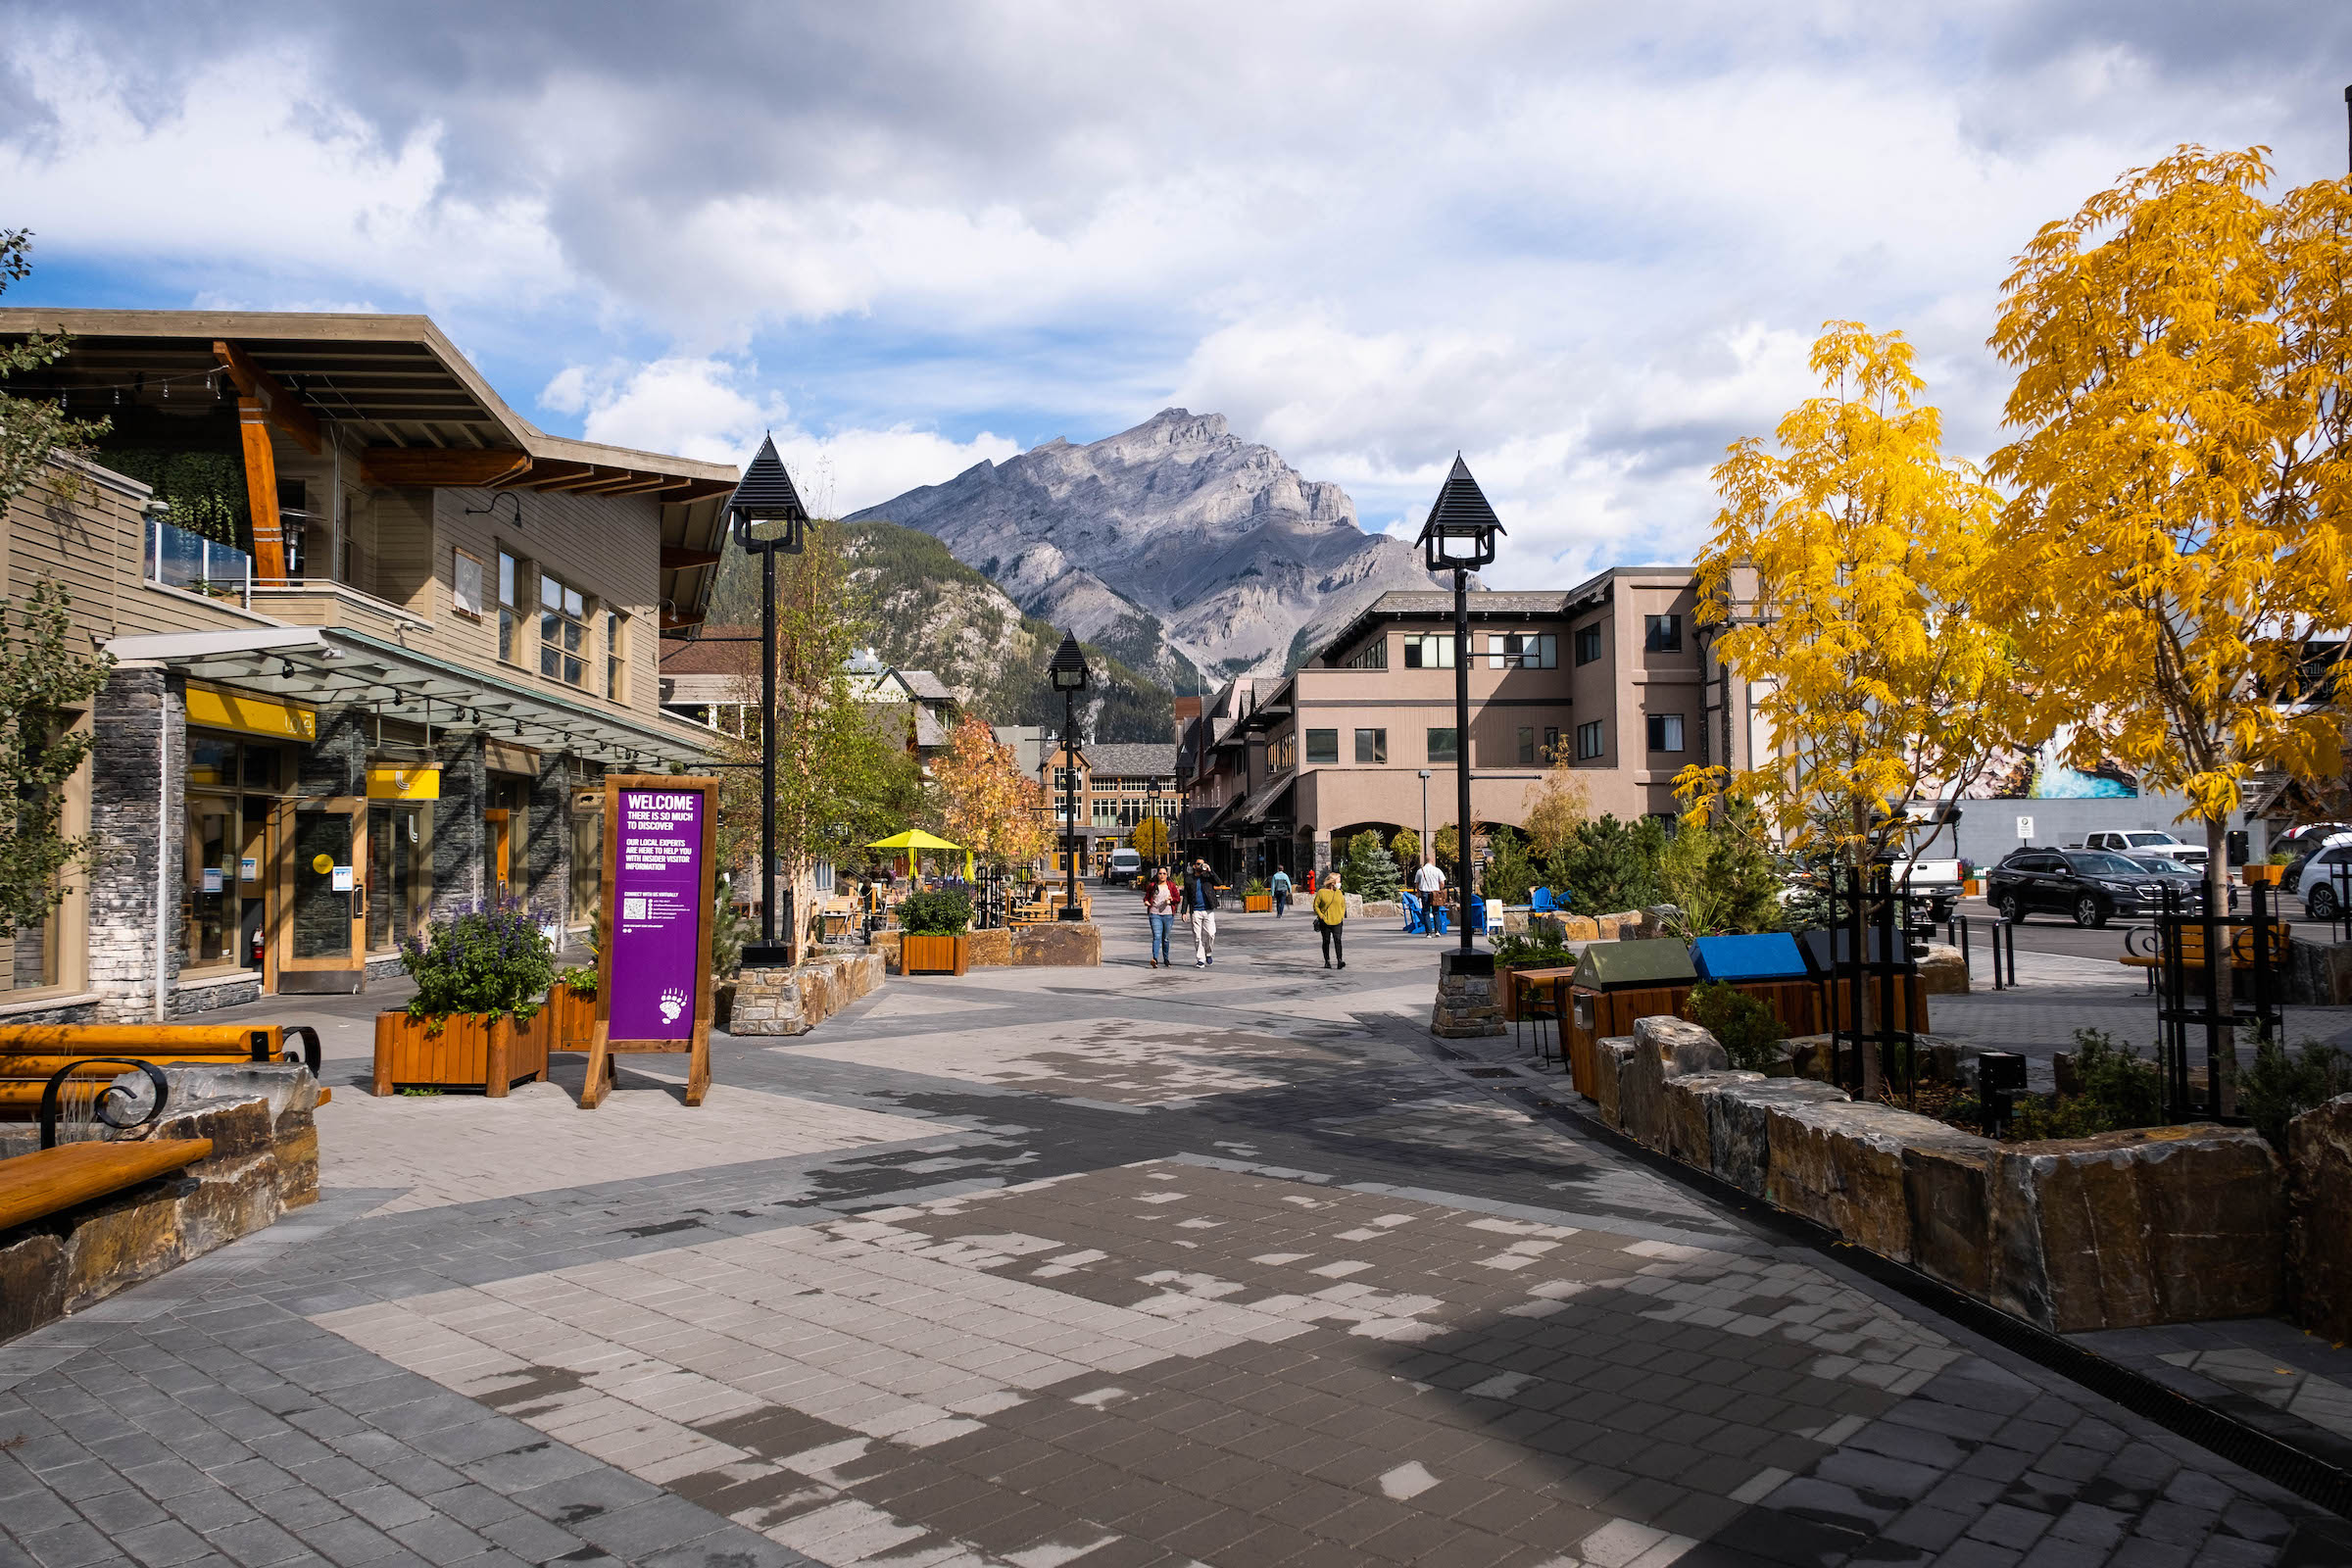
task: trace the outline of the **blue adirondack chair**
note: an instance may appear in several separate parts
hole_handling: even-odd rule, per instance
[[[1530,899],[1530,908],[1532,912],[1541,913],[1552,912],[1556,906],[1553,895],[1547,887],[1539,886],[1532,891]]]
[[[1424,906],[1417,894],[1410,890],[1404,890],[1400,895],[1405,917],[1404,934],[1418,934],[1424,932],[1426,927]]]

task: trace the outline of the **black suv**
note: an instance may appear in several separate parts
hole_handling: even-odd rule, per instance
[[[2163,906],[2163,880],[2121,855],[2096,851],[2064,851],[2027,848],[2011,852],[1988,875],[1987,896],[2003,919],[2016,922],[2033,913],[2068,913],[2079,926],[2099,927],[2117,914],[2156,913]]]

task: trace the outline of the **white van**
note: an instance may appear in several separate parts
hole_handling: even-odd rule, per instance
[[[1117,848],[1112,851],[1102,879],[1105,885],[1134,884],[1142,873],[1142,858],[1140,852],[1132,848]]]

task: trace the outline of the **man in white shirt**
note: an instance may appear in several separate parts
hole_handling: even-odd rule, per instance
[[[1415,887],[1421,896],[1425,912],[1425,937],[1437,935],[1436,916],[1437,897],[1445,887],[1445,876],[1433,859],[1423,861],[1415,876]]]

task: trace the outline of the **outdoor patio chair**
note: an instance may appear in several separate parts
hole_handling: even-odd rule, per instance
[[[1405,921],[1403,934],[1420,934],[1426,931],[1426,910],[1418,895],[1408,889],[1400,893]]]
[[[1537,887],[1531,893],[1529,906],[1531,912],[1542,913],[1553,912],[1555,906],[1554,898],[1548,887]]]

